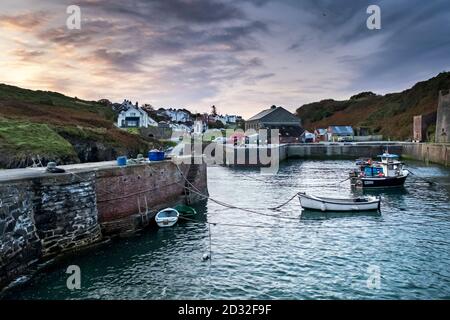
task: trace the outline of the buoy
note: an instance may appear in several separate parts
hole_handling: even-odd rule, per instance
[[[210,257],[208,253],[206,253],[202,256],[202,260],[205,261],[209,260]]]
[[[66,171],[63,169],[57,168],[57,166],[55,162],[49,162],[47,165],[46,171],[50,173],[63,173]]]

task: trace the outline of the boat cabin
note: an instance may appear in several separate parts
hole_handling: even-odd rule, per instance
[[[382,155],[377,156],[381,158],[381,162],[378,163],[382,169],[384,174],[388,177],[393,177],[397,176],[401,174],[403,169],[403,163],[398,160],[400,156],[386,153]]]
[[[398,155],[390,154],[385,153],[385,154],[377,156],[381,158],[381,162],[374,162],[370,159],[362,158],[364,159],[358,159],[356,163],[360,167],[360,171],[362,172],[364,177],[393,177],[397,176],[401,174],[403,169],[403,163],[398,160],[399,156]]]

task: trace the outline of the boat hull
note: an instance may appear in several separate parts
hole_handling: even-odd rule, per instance
[[[175,218],[164,218],[156,221],[158,227],[162,228],[171,227],[173,226],[177,223],[178,219],[179,218],[173,219]]]
[[[155,221],[160,228],[165,228],[174,226],[178,221],[179,217],[179,213],[177,210],[168,208],[157,213],[155,217]]]
[[[375,178],[377,177],[369,178],[360,178],[356,179],[356,187],[363,188],[383,188],[400,187],[404,186],[405,182],[407,178],[407,175],[403,176],[395,177],[393,177]]]
[[[197,211],[193,208],[189,206],[185,205],[179,205],[174,208],[174,209],[178,211],[180,215],[180,217],[194,217],[197,213]]]
[[[373,211],[380,209],[380,199],[374,199],[370,201],[364,202],[353,202],[334,201],[331,199],[324,200],[320,198],[316,197],[308,196],[304,194],[299,194],[299,199],[301,206],[305,209],[326,212],[324,211],[343,212]]]

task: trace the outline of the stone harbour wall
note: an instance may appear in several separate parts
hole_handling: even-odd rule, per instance
[[[41,257],[42,247],[41,243],[38,237],[33,215],[33,193],[29,186],[20,184],[12,184],[0,187],[0,288],[9,280],[19,275],[27,269],[29,265],[34,263]]]
[[[0,210],[0,285],[11,278],[20,274],[28,267],[42,258],[57,254],[73,248],[78,248],[98,241],[101,237],[100,227],[97,221],[97,215],[95,185],[95,175],[84,175],[82,183],[71,175],[64,175],[53,178],[32,179],[0,184],[1,205]]]
[[[153,221],[154,216],[160,209],[180,203],[195,203],[201,199],[192,195],[188,196],[184,191],[185,178],[189,177],[193,185],[207,195],[206,163],[196,164],[183,163],[178,166],[169,160],[160,162],[140,164],[118,167],[114,164],[91,164],[72,166],[67,166],[67,173],[59,174],[48,174],[38,170],[36,174],[26,168],[13,178],[0,178],[0,289],[17,277],[32,270],[34,266],[47,258],[95,244],[106,236],[119,235],[125,233],[134,232],[147,226]]]
[[[34,193],[34,199],[33,203],[34,211],[34,218],[37,234],[42,244],[42,252],[44,256],[65,251],[72,248],[85,246],[97,241],[101,238],[100,227],[98,223],[98,215],[96,203],[95,174],[89,173],[75,176],[69,175],[53,179],[45,179],[33,185]]]
[[[206,164],[181,164],[177,167],[172,161],[166,161],[151,165],[139,165],[120,168],[114,168],[98,171],[96,181],[98,217],[104,234],[108,235],[128,233],[145,227],[150,223],[157,212],[162,209],[186,202],[184,189],[185,181],[183,176],[187,178],[191,167],[196,175],[192,177],[192,183],[203,192],[207,194],[207,181]],[[200,199],[194,199],[194,203]]]
[[[356,159],[360,157],[368,157],[375,158],[386,151],[387,146],[390,153],[402,155],[402,144],[352,144],[346,145],[342,143],[339,144],[293,144],[288,146],[288,158],[305,158],[312,159],[310,158],[325,159],[329,158],[334,159]]]
[[[412,143],[408,144],[403,144],[403,157],[407,159],[411,159],[439,164],[446,166],[450,165],[450,144],[442,144],[420,143]]]

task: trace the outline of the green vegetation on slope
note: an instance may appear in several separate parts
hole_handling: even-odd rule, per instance
[[[17,87],[4,84],[0,84],[0,101],[9,101],[24,102],[33,104],[44,105],[48,107],[54,106],[59,107],[63,107],[75,109],[81,111],[97,114],[106,119],[112,121],[114,120],[115,114],[111,108],[105,108],[104,105],[94,101],[86,101],[76,98],[72,98],[56,92],[36,90],[36,91]]]
[[[312,130],[316,128],[325,128],[331,125],[351,125],[355,127],[369,127],[374,133],[383,135],[387,138],[396,139],[407,139],[412,137],[413,117],[417,115],[428,114],[436,112],[438,103],[438,91],[450,88],[450,72],[444,72],[433,78],[426,81],[420,82],[411,88],[400,93],[388,94],[384,96],[379,96],[369,92],[365,92],[354,96],[350,99],[345,101],[325,100],[305,105],[297,109],[297,114],[302,120],[303,124],[307,129]]]
[[[155,143],[143,140],[141,137],[116,128],[114,122],[116,115],[111,108],[101,103],[68,97],[54,92],[36,91],[0,84],[0,168],[24,167],[32,163],[31,158],[39,155],[44,163],[51,161],[56,161],[61,164],[94,161],[112,160],[119,155],[135,156],[139,153],[145,153],[150,149],[154,147]]]
[[[71,144],[50,128],[47,124],[29,123],[4,119],[0,119],[0,145],[7,149],[16,151],[22,153],[37,153],[44,149],[48,155],[65,156],[67,155],[77,157]]]

